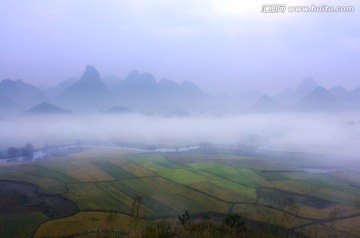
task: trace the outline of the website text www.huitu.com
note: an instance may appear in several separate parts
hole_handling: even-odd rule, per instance
[[[351,13],[355,11],[355,7],[353,6],[342,6],[320,5],[294,5],[288,6],[285,4],[263,4],[261,8],[261,12],[264,13],[283,13],[287,12],[292,13]]]

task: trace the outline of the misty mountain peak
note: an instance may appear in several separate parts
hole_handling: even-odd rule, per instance
[[[302,111],[335,111],[340,109],[341,108],[336,98],[324,88],[320,86],[318,86],[310,92],[307,96],[295,105],[294,104],[294,109]]]
[[[74,83],[60,94],[60,98],[62,98],[66,104],[72,106],[76,105],[87,106],[91,105],[92,106],[97,105],[103,103],[103,101],[109,97],[109,92],[110,92],[101,79],[100,75],[96,69],[92,65],[87,65],[85,71],[79,80]]]
[[[301,95],[304,96],[311,92],[314,88],[316,88],[318,85],[315,80],[311,77],[309,77],[302,80],[297,89],[296,92]]]
[[[93,81],[101,81],[100,75],[98,71],[96,70],[94,66],[88,65],[87,64],[85,71],[80,79],[80,80]]]
[[[156,87],[157,82],[153,75],[149,73],[140,73],[139,71],[135,70],[134,70],[130,72],[121,83],[123,85],[125,85],[129,87]]]

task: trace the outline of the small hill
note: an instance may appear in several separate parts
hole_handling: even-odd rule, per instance
[[[312,112],[334,111],[340,110],[341,108],[338,100],[324,88],[319,86],[314,89],[304,98],[296,104],[294,105],[293,109],[297,111]]]
[[[71,110],[66,110],[59,107],[55,105],[49,103],[43,102],[45,103],[41,103],[28,110],[24,111],[27,113],[33,113],[50,114],[67,114],[71,113]]]

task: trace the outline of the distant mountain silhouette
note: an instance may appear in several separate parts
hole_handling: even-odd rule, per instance
[[[119,77],[115,75],[108,75],[104,77],[103,76],[103,81],[106,86],[110,89],[111,89],[118,85],[122,79]]]
[[[110,98],[110,94],[111,94],[109,90],[102,81],[98,72],[93,66],[87,64],[85,71],[79,80],[66,89],[61,93],[60,98],[61,102],[65,102],[65,105],[80,108],[97,108],[104,105]]]
[[[330,89],[329,90],[330,93],[338,99],[345,99],[348,95],[349,92],[343,87],[339,85]]]
[[[190,116],[190,113],[189,113],[181,108],[174,108],[162,113],[161,115],[164,117],[183,117]]]
[[[291,106],[298,102],[308,95],[311,91],[315,89],[318,85],[314,79],[310,77],[309,77],[302,80],[295,91],[288,89],[282,92],[275,97],[278,102],[282,104],[287,106]]]
[[[131,113],[132,111],[132,110],[126,107],[120,106],[117,106],[113,107],[107,110],[101,112],[108,113]]]
[[[115,89],[116,92],[124,94],[131,94],[135,95],[144,94],[149,95],[154,94],[156,93],[157,85],[156,78],[155,80],[154,76],[148,73],[141,73],[137,70],[133,70],[121,81]]]
[[[177,94],[179,90],[179,86],[178,83],[172,80],[167,79],[163,78],[158,83],[158,91],[160,94],[167,95],[172,95]]]
[[[67,114],[71,113],[71,110],[66,110],[59,107],[55,105],[48,103],[41,103],[37,105],[28,110],[24,111],[28,113],[46,114]]]
[[[265,94],[266,95],[261,96],[257,101],[249,110],[250,112],[263,113],[271,113],[280,112],[285,110],[285,107],[277,102],[275,99]]]
[[[75,83],[78,79],[73,77],[71,78],[70,78],[61,82],[54,87],[50,88],[45,91],[46,95],[48,95],[50,97],[58,96]]]
[[[1,111],[6,110],[8,110],[15,109],[17,106],[13,101],[6,97],[2,95],[0,95],[0,109]]]
[[[340,103],[339,102],[332,94],[328,92],[325,88],[319,86],[314,89],[304,98],[293,106],[293,109],[299,111],[315,112],[330,111],[337,111],[341,109]]]
[[[314,79],[310,77],[308,77],[301,81],[301,82],[298,87],[296,91],[296,94],[301,98],[307,95],[315,89],[318,85]]]
[[[184,80],[180,85],[180,89],[182,94],[183,93],[190,95],[197,95],[202,93],[202,92],[198,86],[190,81]]]
[[[132,108],[136,108],[140,110],[146,109],[163,110],[169,110],[173,108],[182,107],[188,108],[190,106],[197,106],[196,104],[203,103],[204,94],[195,84],[189,81],[185,81],[180,84],[174,81],[167,79],[161,79],[158,83],[152,74],[146,73],[141,73],[137,70],[133,70],[116,86],[113,87],[113,91],[117,102]]]
[[[341,101],[345,104],[348,109],[353,110],[360,110],[360,88],[355,88],[347,93],[346,95],[341,98]]]
[[[43,93],[42,92],[38,94],[31,98],[26,105],[33,105],[38,104],[44,102],[52,103],[51,102],[52,100]]]
[[[25,103],[30,99],[42,92],[40,89],[31,84],[25,83],[21,80],[13,80],[5,79],[0,82],[0,95],[3,95],[17,104],[21,105]]]

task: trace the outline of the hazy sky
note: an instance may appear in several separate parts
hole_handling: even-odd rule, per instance
[[[102,76],[113,74],[123,77],[132,69],[153,73],[157,79],[164,77],[178,81],[191,80],[207,91],[235,93],[255,89],[272,92],[277,92],[285,88],[294,88],[304,77],[311,76],[324,86],[329,87],[341,84],[349,89],[360,86],[360,2],[355,0],[333,1],[280,1],[292,5],[306,5],[355,6],[355,13],[261,13],[261,6],[265,3],[274,3],[278,1],[201,0],[57,0],[0,0],[0,79],[19,79],[36,84],[53,85],[72,76],[80,77],[86,64],[92,64],[97,68]]]

